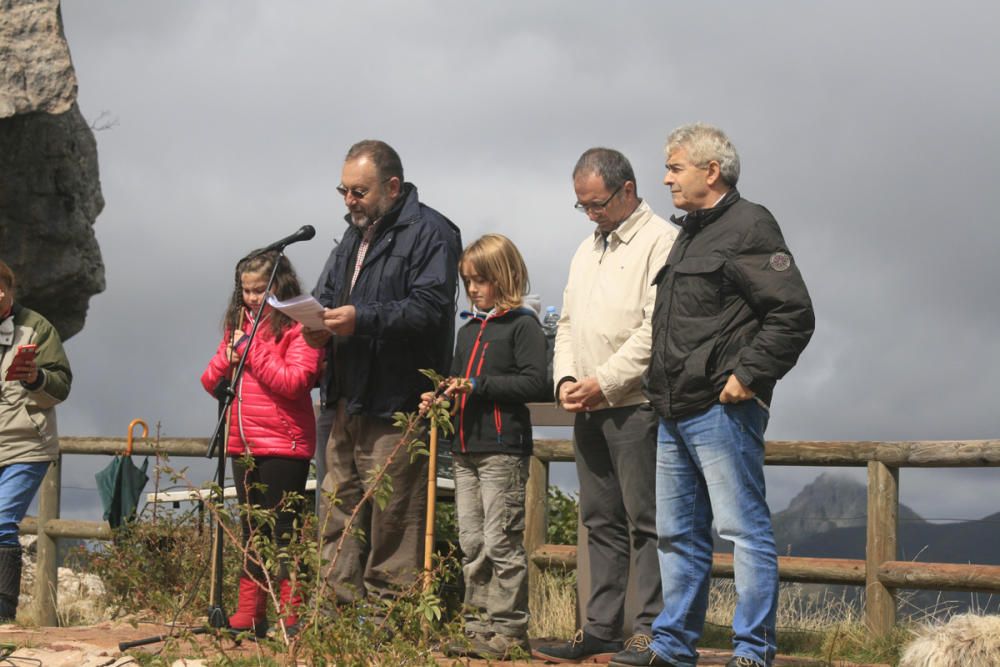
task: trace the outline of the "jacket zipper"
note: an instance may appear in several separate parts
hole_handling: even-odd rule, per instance
[[[495,427],[497,434],[497,441],[499,445],[502,441],[501,436],[501,427],[502,421],[500,415],[499,407],[497,402],[494,402],[494,417]],[[477,376],[481,375],[481,370],[484,364],[487,351],[489,346],[489,341],[483,347],[476,371]]]
[[[236,410],[237,414],[238,432],[239,430],[240,440],[244,453],[248,451],[249,447],[245,435],[243,427],[242,410],[242,391],[244,379],[241,375],[238,385],[236,395],[234,398],[235,404],[232,408]]]
[[[465,440],[465,433],[464,424],[465,410],[468,394],[463,392],[460,403],[459,410],[459,430],[460,448],[463,453],[467,452],[467,448]],[[469,379],[471,375],[472,369],[487,320],[484,318],[471,351],[465,372],[465,379]],[[480,362],[480,369],[482,365]]]
[[[494,416],[495,424],[497,435],[497,444],[502,446],[502,420],[501,413],[498,402],[494,402]]]
[[[664,377],[667,387],[667,398],[668,414],[672,414],[672,394],[673,390],[668,373],[664,372]],[[669,298],[670,294],[668,295],[667,313],[663,329],[665,333],[669,328],[669,324],[673,310],[673,299]],[[680,256],[675,264],[680,262],[685,256],[694,237],[688,239],[688,243],[683,249]],[[669,292],[673,292],[673,286],[675,279],[675,271],[671,269],[667,278],[670,282],[670,287]]]
[[[476,375],[479,376],[484,363],[486,352],[489,346],[489,341],[484,346],[481,354],[479,363],[476,370]]]

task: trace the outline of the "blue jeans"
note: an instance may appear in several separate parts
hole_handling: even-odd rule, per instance
[[[24,517],[50,465],[50,462],[37,462],[35,463],[17,463],[0,467],[0,546],[18,546],[18,524]]]
[[[764,435],[769,412],[752,399],[736,404],[717,404],[700,413],[675,420],[659,420],[656,487],[658,547],[664,604],[663,611],[653,623],[653,650],[664,659],[685,666],[697,664],[696,645],[702,633],[708,602],[713,547],[711,530],[713,521],[720,536],[734,543],[734,573],[737,602],[733,622],[735,656],[744,656],[770,666],[776,650],[775,632],[778,589],[777,557],[768,506],[765,499],[764,462]]]

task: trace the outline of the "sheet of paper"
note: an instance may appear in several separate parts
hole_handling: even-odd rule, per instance
[[[323,317],[324,308],[315,298],[308,294],[303,294],[284,301],[279,301],[272,295],[268,295],[268,303],[271,307],[280,311],[292,319],[301,323],[308,329],[319,330],[324,330]]]

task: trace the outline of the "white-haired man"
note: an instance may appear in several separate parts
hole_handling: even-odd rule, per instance
[[[810,296],[775,219],[766,208],[743,199],[735,188],[739,175],[739,157],[723,131],[707,125],[693,124],[677,128],[668,139],[665,183],[671,190],[674,205],[687,213],[672,220],[683,227],[662,270],[656,275],[657,296],[653,322],[652,360],[644,381],[645,393],[659,415],[656,479],[657,526],[664,608],[652,625],[653,643],[616,654],[610,664],[694,667],[698,659],[696,645],[703,631],[710,583],[713,520],[720,537],[734,542],[734,573],[737,601],[733,622],[733,656],[729,667],[765,667],[774,660],[778,583],[777,558],[763,475],[765,431],[774,384],[792,368],[814,332],[814,316]]]

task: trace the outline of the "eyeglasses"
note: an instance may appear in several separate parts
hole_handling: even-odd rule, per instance
[[[365,198],[370,193],[370,189],[354,188],[349,188],[342,184],[340,184],[335,189],[342,197],[346,197],[349,193],[354,199],[361,200]],[[394,177],[390,177],[380,181],[380,184],[384,184]]]
[[[617,195],[624,185],[624,181],[607,199],[600,203],[586,204],[580,202],[574,203],[574,208],[579,211],[584,213],[593,212],[599,212],[604,211],[613,198]]]

